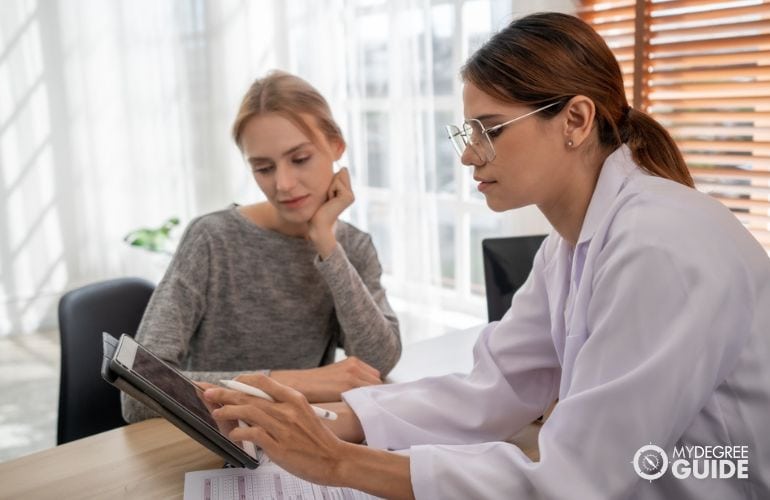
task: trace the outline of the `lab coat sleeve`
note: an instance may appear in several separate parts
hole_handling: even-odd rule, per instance
[[[427,378],[414,382],[357,389],[343,394],[343,398],[355,411],[362,423],[368,445],[388,449],[403,449],[414,445],[431,443],[457,444],[506,439],[543,413],[556,397],[559,377],[559,364],[549,332],[549,318],[543,274],[544,258],[540,249],[528,279],[513,299],[512,306],[500,322],[490,324],[481,333],[474,347],[474,368],[470,374]]]
[[[540,462],[533,463],[515,446],[505,443],[489,443],[459,446],[415,446],[410,451],[412,485],[416,498],[589,498],[620,499],[641,493],[640,489],[657,487],[638,478],[631,463],[638,448],[651,442],[669,450],[734,365],[751,329],[753,297],[746,271],[728,262],[723,269],[713,269],[708,262],[669,247],[624,241],[635,237],[629,233],[605,247],[590,278],[593,291],[586,314],[586,333],[566,338],[565,354],[578,350],[568,388],[539,433]]]

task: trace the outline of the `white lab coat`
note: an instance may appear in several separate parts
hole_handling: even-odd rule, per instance
[[[474,368],[470,374],[429,378],[409,383],[359,389],[343,394],[361,420],[369,446],[409,450],[413,491],[418,499],[544,498],[553,499],[718,499],[770,498],[770,258],[729,211],[706,195],[667,180],[648,175],[632,162],[630,150],[623,145],[608,158],[602,169],[575,250],[556,233],[550,234],[537,254],[531,274],[501,321],[485,327],[474,348]],[[749,445],[749,479],[677,479],[669,472],[653,482],[640,479],[631,463],[636,450],[652,442],[670,452],[674,445]],[[540,462],[532,462],[515,446],[504,441],[541,414],[557,396],[560,400],[539,434]]]

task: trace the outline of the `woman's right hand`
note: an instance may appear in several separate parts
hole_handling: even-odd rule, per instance
[[[380,372],[356,357],[349,357],[341,361],[332,364],[317,368],[298,370],[276,370],[271,372],[270,377],[282,384],[293,388],[303,394],[310,403],[329,402],[341,401],[341,393],[351,389],[365,386],[381,384]],[[254,375],[239,375],[236,380],[253,385]]]

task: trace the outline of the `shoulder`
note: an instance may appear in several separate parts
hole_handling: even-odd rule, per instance
[[[201,215],[192,219],[188,226],[187,231],[194,233],[207,233],[212,234],[234,230],[239,227],[235,205],[231,207]]]
[[[191,220],[186,229],[184,239],[192,238],[195,239],[204,239],[211,242],[219,241],[226,242],[233,241],[246,236],[259,234],[259,232],[250,229],[254,229],[249,227],[251,223],[237,213],[237,206],[233,205],[227,208],[202,215]]]
[[[744,227],[726,207],[711,197],[697,190],[666,179],[647,175],[638,175],[630,178],[628,183],[621,191],[612,209],[613,215],[608,229],[610,233],[632,235],[639,241],[647,241],[686,247],[693,245],[723,245],[726,238],[737,237],[740,241],[751,237]]]
[[[767,255],[757,241],[726,207],[710,196],[688,187],[669,180],[647,175],[638,175],[630,178],[615,201],[600,243],[605,256],[625,254],[661,259],[669,267],[678,269],[692,284],[709,276],[713,279],[725,283],[732,281],[736,275],[746,275],[758,272],[765,276],[768,269]]]
[[[209,213],[195,217],[189,222],[181,238],[176,253],[197,253],[209,250],[213,247],[229,246],[236,243],[240,239],[238,235],[244,232],[240,227],[233,206],[225,209]]]

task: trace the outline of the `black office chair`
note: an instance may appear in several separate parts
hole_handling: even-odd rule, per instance
[[[482,246],[485,286],[489,322],[498,321],[510,307],[513,295],[524,283],[529,275],[537,252],[546,235],[525,236],[483,239]]]
[[[119,391],[103,380],[100,371],[102,360],[102,332],[106,331],[116,336],[123,333],[134,336],[154,288],[151,282],[138,278],[119,278],[92,284],[67,292],[60,300],[58,310],[61,347],[61,361],[57,445],[125,425],[121,412]]]

